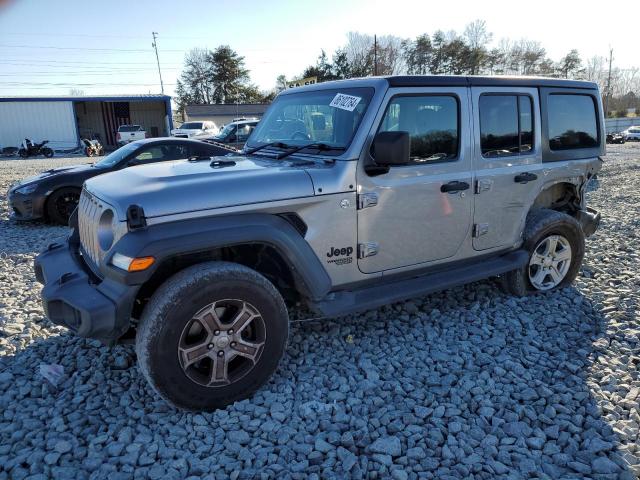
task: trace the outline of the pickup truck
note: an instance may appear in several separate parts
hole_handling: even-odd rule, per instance
[[[143,126],[137,125],[121,125],[118,129],[116,137],[116,140],[119,146],[121,146],[134,141],[141,140],[149,137]]]

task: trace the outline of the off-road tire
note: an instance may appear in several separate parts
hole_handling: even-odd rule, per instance
[[[569,268],[561,282],[554,287],[543,291],[551,291],[565,287],[574,281],[578,273],[584,257],[585,243],[584,234],[577,220],[565,213],[547,209],[540,209],[532,211],[528,216],[523,236],[524,242],[522,248],[530,254],[526,265],[521,268],[507,273],[501,276],[501,286],[505,292],[519,297],[542,292],[532,285],[529,276],[529,261],[537,245],[543,240],[551,235],[560,235],[569,241],[572,256]]]
[[[136,350],[139,369],[155,391],[169,403],[181,409],[213,411],[250,396],[269,379],[276,369],[286,347],[289,322],[287,309],[281,296],[274,286],[264,276],[249,268],[238,264],[226,262],[206,262],[182,270],[164,282],[153,295],[143,312],[136,334]],[[252,369],[237,381],[225,386],[204,386],[193,381],[182,368],[178,353],[181,335],[189,322],[207,305],[224,299],[239,299],[255,306],[264,322],[266,335],[262,352]]]
[[[67,226],[68,225],[70,216],[75,208],[70,208],[68,215],[58,210],[57,202],[65,197],[71,195],[75,198],[80,196],[80,191],[78,188],[70,187],[66,187],[56,190],[50,194],[46,201],[46,206],[45,204],[47,219],[50,223]]]

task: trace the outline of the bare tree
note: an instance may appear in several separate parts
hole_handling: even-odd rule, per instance
[[[488,59],[488,46],[492,39],[493,35],[487,28],[486,21],[478,19],[468,24],[465,28],[463,36],[469,49],[469,57],[468,61],[469,73],[473,75],[481,72]]]

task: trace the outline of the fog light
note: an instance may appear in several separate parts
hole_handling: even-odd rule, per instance
[[[154,257],[142,257],[134,258],[123,255],[119,253],[115,253],[111,260],[112,265],[129,272],[133,272],[142,271],[150,267],[155,261]]]

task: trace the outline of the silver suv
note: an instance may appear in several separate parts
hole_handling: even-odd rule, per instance
[[[596,83],[536,78],[433,76],[395,76],[324,83],[285,91],[277,97],[238,155],[190,159],[134,167],[87,180],[71,224],[73,232],[65,243],[52,245],[35,260],[36,277],[44,284],[42,296],[48,318],[84,337],[97,338],[109,344],[134,336],[140,369],[158,393],[177,407],[196,410],[214,409],[252,395],[275,371],[287,343],[290,305],[301,304],[323,316],[340,316],[496,275],[511,294],[524,295],[565,287],[575,279],[583,259],[586,237],[596,230],[601,216],[585,205],[585,188],[599,170],[605,146],[601,98]]]

